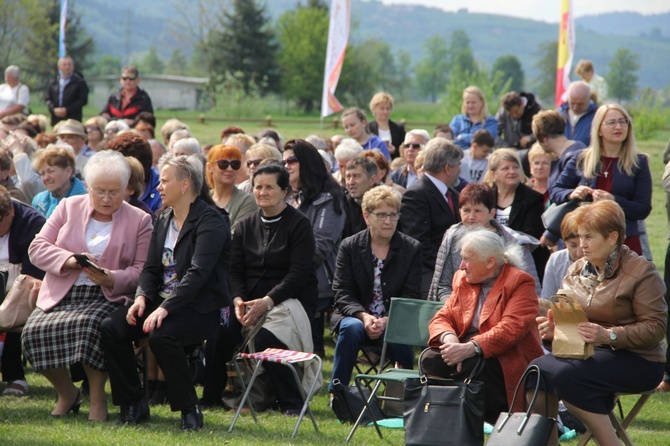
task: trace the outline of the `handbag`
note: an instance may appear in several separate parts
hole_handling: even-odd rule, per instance
[[[560,204],[552,203],[543,213],[541,216],[542,223],[546,230],[556,236],[561,237],[561,224],[565,215],[574,210],[580,205],[581,201],[575,200],[570,200]]]
[[[483,369],[484,361],[481,355],[473,370],[464,381],[451,379],[429,378],[423,375],[419,378],[408,378],[405,382],[404,402],[405,444],[427,446],[439,445],[480,446],[484,444],[483,428],[485,403],[483,382],[473,380]]]
[[[542,377],[539,367],[531,364],[526,370],[518,382],[510,407],[510,411],[506,413],[501,413],[485,446],[531,446],[546,445],[553,432],[553,427],[557,420],[535,413],[531,413],[531,409],[534,405],[539,392],[539,388]],[[530,405],[526,412],[512,412],[519,389],[531,373],[537,373],[537,380]],[[548,402],[545,398],[545,413],[548,414]]]
[[[365,405],[365,401],[369,398],[370,392],[367,388],[363,387],[363,393],[365,400],[361,397],[361,394],[355,386],[345,386],[338,379],[334,379],[332,390],[333,395],[332,400],[332,408],[338,420],[342,423],[351,424],[355,423],[359,416]],[[374,414],[374,419],[378,421],[387,418],[374,399],[369,402],[368,407],[371,409],[365,413],[361,421],[360,425],[367,425],[373,421],[370,415],[370,410]]]
[[[27,275],[22,274],[17,276],[11,288],[0,306],[0,331],[19,332],[32,312],[36,307],[37,296],[41,285],[41,280],[32,277]]]

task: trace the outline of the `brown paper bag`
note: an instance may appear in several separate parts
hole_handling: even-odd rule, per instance
[[[594,345],[585,343],[577,331],[577,325],[582,322],[588,322],[588,318],[581,306],[569,296],[563,295],[556,295],[551,297],[551,308],[554,319],[555,325],[554,335],[552,345],[552,354],[557,357],[561,358],[580,359],[586,359],[590,357],[594,354]]]

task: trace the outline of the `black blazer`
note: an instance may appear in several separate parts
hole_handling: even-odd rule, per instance
[[[543,235],[544,228],[541,220],[541,216],[544,211],[544,199],[543,195],[533,190],[529,187],[520,183],[515,192],[514,199],[511,208],[508,227],[517,231],[520,231],[539,239]],[[497,187],[494,186],[494,190],[497,197]]]
[[[402,199],[400,223],[400,231],[421,242],[423,255],[423,265],[424,269],[434,270],[438,250],[444,234],[449,227],[461,221],[458,206],[458,192],[450,187],[454,202],[455,212],[451,211],[447,202],[438,189],[427,176],[423,175],[420,179],[411,185],[406,191]]]
[[[389,128],[391,135],[391,142],[396,149],[394,153],[391,154],[392,158],[396,158],[400,156],[400,148],[404,141],[406,132],[404,126],[393,121],[389,120]],[[367,128],[369,133],[376,134],[378,137],[379,133],[378,122],[374,121],[369,122]]]
[[[183,307],[189,307],[201,314],[206,314],[232,304],[230,289],[229,270],[231,247],[230,228],[220,213],[213,207],[207,204],[199,197],[190,206],[188,215],[180,231],[174,250],[177,276],[179,283],[170,296],[159,304],[171,314]],[[170,207],[157,216],[152,234],[147,260],[140,276],[136,296],[143,295],[150,300],[160,299],[158,291],[163,282],[162,254],[167,232],[173,213]]]
[[[73,119],[82,122],[82,109],[88,102],[89,89],[86,82],[81,74],[77,72],[73,72],[70,82],[66,85],[63,91],[63,105],[67,110],[66,116],[61,118],[54,115],[54,108],[59,107],[59,85],[60,75],[57,75],[52,81],[46,90],[45,97],[45,101],[50,113],[52,126],[62,120],[69,119]]]
[[[366,312],[372,298],[374,275],[373,255],[371,249],[370,233],[368,229],[344,240],[341,244],[338,254],[333,286],[335,293],[335,310],[331,318],[331,329],[336,330],[344,317],[353,317],[357,313],[362,311]],[[421,290],[421,246],[419,242],[406,235],[396,231],[391,240],[391,245],[383,266],[381,280],[384,303],[387,313],[390,308],[390,301],[391,297],[420,298]]]

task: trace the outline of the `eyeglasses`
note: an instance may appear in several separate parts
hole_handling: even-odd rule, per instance
[[[122,191],[121,190],[117,190],[107,191],[101,189],[95,188],[90,188],[89,191],[96,197],[100,199],[104,199],[107,195],[110,199],[115,199],[121,196]]]
[[[256,167],[264,160],[262,159],[254,159],[252,160],[247,160],[246,163],[247,167],[249,168],[253,166]]]
[[[138,76],[122,76],[121,79],[125,81],[132,81],[136,80]]]
[[[298,158],[295,156],[291,156],[284,160],[282,160],[282,164],[285,166],[290,164],[294,164],[299,162]]]
[[[85,129],[87,132],[92,131],[101,131],[101,128],[98,126],[86,126]]]
[[[603,126],[604,125],[610,128],[615,128],[617,125],[621,127],[626,127],[629,125],[629,121],[627,119],[623,118],[622,119],[614,120],[610,120],[603,122]]]
[[[378,221],[382,221],[380,222],[386,221],[387,218],[390,218],[391,221],[395,221],[399,220],[400,214],[401,213],[382,213],[370,212],[370,214],[374,215]]]
[[[422,146],[423,148],[423,144],[414,143],[414,144],[405,143],[402,147],[406,149],[410,148],[416,150],[421,148]]]
[[[229,165],[233,170],[239,170],[241,166],[241,161],[239,160],[234,160],[230,161],[226,160],[220,160],[216,162],[217,165],[220,170],[224,170],[228,169]]]

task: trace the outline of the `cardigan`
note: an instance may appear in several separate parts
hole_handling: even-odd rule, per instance
[[[229,214],[231,223],[230,226],[234,230],[235,226],[239,220],[245,217],[258,209],[256,202],[253,196],[236,187],[235,187],[228,203],[225,207],[225,209]]]

